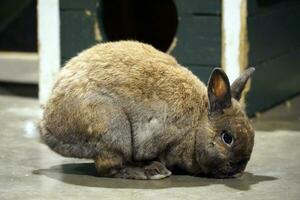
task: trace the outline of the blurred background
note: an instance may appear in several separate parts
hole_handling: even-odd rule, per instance
[[[148,189],[153,189],[158,197],[165,198],[170,194],[175,199],[183,199],[195,193],[197,197],[211,195],[216,199],[223,198],[225,193],[232,199],[238,199],[242,196],[246,199],[299,199],[300,177],[299,171],[300,139],[300,0],[294,0],[75,0],[0,0],[0,128],[0,153],[0,188],[2,199],[32,198],[43,199],[47,198],[60,199],[64,195],[70,195],[73,199],[79,197],[90,199],[98,197],[98,193],[108,198],[113,194],[117,200],[122,195],[129,199],[136,197],[147,199],[152,197]],[[129,182],[97,179],[93,173],[90,165],[58,156],[37,141],[38,136],[36,125],[42,113],[41,107],[49,96],[55,77],[64,63],[83,50],[98,43],[128,39],[141,41],[152,45],[158,49],[174,56],[180,64],[188,68],[205,83],[214,67],[223,67],[232,82],[248,66],[256,68],[245,98],[248,114],[251,118],[257,131],[253,158],[247,168],[249,172],[243,178],[224,181],[175,177],[158,183],[140,184]],[[86,186],[84,196],[77,189],[81,186]],[[30,191],[24,196],[17,196],[26,190]],[[115,188],[134,189],[120,191]],[[220,187],[208,187],[217,183]],[[36,189],[41,187],[43,192]],[[156,191],[162,188],[167,190]],[[15,193],[10,192],[16,188]]]
[[[9,1],[5,0],[0,2],[0,79],[1,93],[5,92],[15,94],[19,94],[27,96],[38,97],[38,75],[39,71],[38,62],[38,49],[37,26],[37,1],[27,0],[21,1],[15,0]]]
[[[269,109],[299,94],[300,86],[300,25],[299,0],[266,0],[240,1],[247,5],[235,6],[241,4],[218,0],[207,1],[203,0],[191,0],[187,1],[173,0],[154,1],[148,0],[141,1],[135,0],[75,0],[48,1],[26,0],[2,0],[0,4],[0,78],[1,86],[5,86],[8,92],[47,99],[54,75],[65,62],[79,52],[97,43],[129,39],[136,40],[151,44],[158,49],[175,56],[180,63],[188,68],[202,80],[206,82],[212,69],[216,67],[223,67],[229,76],[236,77],[235,72],[239,73],[249,66],[255,67],[256,71],[252,81],[251,89],[247,97],[248,106],[247,110],[250,117]],[[38,95],[38,84],[40,84],[40,95]],[[38,14],[38,5],[42,11]]]

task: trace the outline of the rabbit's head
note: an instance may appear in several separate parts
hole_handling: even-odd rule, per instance
[[[239,102],[242,93],[249,78],[254,71],[254,68],[249,68],[238,78],[237,78],[230,87],[227,76],[222,69],[216,68],[212,73],[208,83],[207,91],[208,93],[209,106],[208,115],[208,124],[201,130],[202,134],[196,134],[196,160],[200,167],[199,173],[209,176],[222,178],[226,177],[230,177],[243,171],[250,157],[254,143],[254,131],[248,118],[244,111],[244,107]]]

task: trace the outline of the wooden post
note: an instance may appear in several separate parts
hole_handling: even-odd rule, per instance
[[[59,5],[59,0],[38,0],[38,25],[39,59],[39,98],[41,105],[45,104],[51,92],[54,82],[56,76],[59,71],[60,67],[60,28]]]
[[[233,82],[248,65],[248,51],[247,28],[247,0],[223,0],[222,3],[222,66],[226,72],[229,78],[230,82]]]

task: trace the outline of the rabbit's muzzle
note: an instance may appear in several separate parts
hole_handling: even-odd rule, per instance
[[[211,178],[233,178],[238,177],[237,174],[242,174],[245,169],[249,159],[243,159],[237,162],[233,162],[219,163],[219,164],[214,166],[213,168],[211,165],[211,171],[207,173],[200,173],[197,175],[201,176],[205,176]]]
[[[240,173],[244,171],[248,162],[248,159],[244,159],[240,161],[235,163],[230,163],[231,167],[231,169],[228,174],[228,176],[234,176],[236,174]]]
[[[237,162],[230,162],[229,165],[228,170],[225,171],[221,170],[216,170],[212,175],[213,177],[218,178],[234,178],[236,174],[241,174],[245,169],[249,159],[244,159]]]

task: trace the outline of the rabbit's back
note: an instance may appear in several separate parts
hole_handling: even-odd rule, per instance
[[[125,99],[136,102],[161,100],[177,108],[183,108],[183,103],[187,105],[187,99],[192,104],[206,103],[206,88],[204,84],[187,69],[179,65],[175,59],[171,56],[161,52],[146,44],[132,41],[123,41],[121,42],[114,42],[97,45],[83,52],[68,62],[62,71],[53,92],[66,90],[68,88],[73,88],[68,92],[81,92],[79,95],[88,91],[90,92],[94,90],[98,92],[108,93],[113,96],[120,99]],[[200,105],[200,107],[205,107],[205,105]]]
[[[45,120],[50,125],[49,129],[56,129],[54,134],[64,136],[66,130],[81,133],[76,135],[86,135],[85,131],[92,129],[90,123],[96,116],[91,115],[102,103],[105,108],[115,104],[123,110],[130,123],[132,135],[133,134],[135,157],[139,159],[156,157],[159,152],[175,138],[180,139],[181,134],[192,124],[196,126],[201,120],[207,109],[207,97],[205,85],[188,70],[178,64],[174,58],[153,48],[149,45],[131,41],[122,41],[97,45],[81,53],[76,57],[70,60],[62,70],[56,82],[50,99],[45,109]],[[99,133],[108,129],[104,123],[98,124],[93,129],[97,129]],[[98,115],[105,115],[109,118],[116,112],[106,113],[99,110]]]

